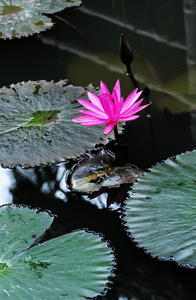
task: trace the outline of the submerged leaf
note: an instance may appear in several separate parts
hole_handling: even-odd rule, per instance
[[[0,89],[0,120],[1,124],[0,133],[0,162],[5,166],[13,167],[17,165],[28,166],[57,162],[80,155],[87,150],[94,148],[96,143],[107,143],[108,140],[103,133],[104,125],[88,127],[80,125],[71,121],[72,118],[78,116],[77,110],[79,106],[77,99],[82,98],[86,98],[87,91],[85,88],[68,85],[66,80],[62,80],[57,83],[43,81],[33,82],[22,82],[11,86],[11,88],[5,88]],[[89,85],[88,90],[95,93],[95,89]],[[110,134],[109,138],[114,135]]]
[[[196,110],[196,95],[195,91],[196,89],[194,85],[195,79],[196,67],[192,67],[186,75],[188,79],[178,80],[178,75],[174,82],[171,78],[171,87],[169,83],[164,86],[150,63],[145,58],[134,56],[132,66],[133,72],[136,79],[142,89],[146,86],[150,89],[150,100],[153,106],[158,106],[162,111],[165,107],[173,113],[180,113],[186,111]],[[88,54],[83,52],[77,52],[77,57],[71,60],[67,68],[67,73],[69,76],[70,80],[76,84],[85,85],[90,76],[92,84],[98,82],[99,78],[98,79],[99,74],[104,72],[102,80],[107,83],[107,78],[110,78],[112,83],[117,77],[121,80],[123,89],[123,90],[127,96],[130,92],[130,84],[123,85],[124,79],[125,67],[119,59],[119,54],[109,52],[109,54],[105,53]],[[84,76],[79,76],[80,75],[85,66],[87,69]],[[47,41],[47,37],[42,37],[42,40]],[[99,67],[101,71],[94,72],[95,68],[97,71]],[[75,48],[71,49],[74,53]],[[81,68],[81,72],[78,71],[80,67]]]
[[[71,170],[67,180],[69,187],[70,188],[74,190],[87,192],[91,192],[96,191],[100,189],[100,184],[104,179],[107,173],[108,173],[112,166],[114,159],[114,155],[113,153],[108,151],[103,150],[96,155],[89,154],[85,159],[81,159],[77,164],[73,166]]]
[[[119,53],[109,51],[104,53],[100,52],[89,53],[80,51],[77,50],[77,54],[69,63],[67,67],[67,73],[71,81],[76,84],[86,84],[87,79],[90,77],[92,83],[100,81],[98,77],[100,73],[103,74],[102,81],[107,82],[108,78],[110,78],[110,82],[114,82],[118,77],[122,83],[125,82],[124,77],[126,70],[126,66],[120,61]],[[150,64],[147,59],[135,55],[132,64],[132,68],[136,78],[142,89],[147,85],[150,88],[157,88],[158,82],[158,78],[153,68]],[[130,91],[131,84],[127,84],[123,86],[123,91],[128,95]],[[86,71],[83,77],[79,76],[79,70],[83,70],[85,66]],[[42,37],[42,40],[47,43],[52,42],[47,40],[48,37]],[[70,51],[76,52],[76,49],[72,48]],[[61,47],[67,49],[64,45],[60,44]],[[94,72],[95,69],[101,71]]]
[[[165,107],[171,111],[169,112],[175,113],[190,112],[196,110],[196,87],[195,83],[196,69],[196,65],[191,65],[174,74],[165,84],[160,87],[161,88],[160,92],[155,92],[154,99],[159,108],[164,109]]]
[[[70,299],[83,299],[87,297],[94,297],[100,294],[106,287],[108,281],[108,277],[111,273],[114,258],[106,243],[101,241],[100,236],[82,231],[74,232],[48,241],[22,251],[31,244],[33,237],[30,236],[32,232],[37,233],[36,229],[41,224],[46,225],[40,227],[39,234],[49,226],[53,219],[47,213],[37,212],[28,208],[12,206],[5,206],[0,208],[0,219],[2,227],[0,231],[1,237],[1,242],[0,249],[1,253],[0,266],[0,298],[3,299],[44,299],[46,298],[55,299],[65,298]],[[29,231],[29,237],[23,230]],[[37,225],[34,222],[36,219]]]
[[[179,155],[175,158],[169,158],[163,163],[159,163],[143,176],[134,184],[133,189],[130,193],[130,197],[127,201],[127,206],[125,219],[127,222],[130,231],[136,242],[154,255],[163,258],[174,258],[177,262],[196,266],[196,200],[196,176],[195,172],[196,168],[196,150]]]
[[[140,176],[142,172],[136,168],[132,166],[118,167],[114,167],[113,164],[115,157],[113,153],[108,151],[103,150],[96,155],[90,155],[84,160],[83,158],[78,164],[74,165],[68,177],[68,184],[71,189],[88,193],[98,191],[102,188],[105,187],[111,188],[118,187],[122,184],[127,183],[132,183]]]
[[[178,113],[189,112],[196,109],[196,95],[186,95],[176,94],[162,91],[153,91],[153,97],[152,102],[154,99],[154,103],[162,110],[165,108],[166,108],[172,113]]]
[[[108,174],[106,178],[101,185],[101,186],[106,187],[110,187],[108,188],[114,187],[118,187],[122,184],[128,183],[132,183],[136,181],[142,174],[142,171],[133,166],[129,165],[127,165],[123,167],[116,167]]]
[[[53,26],[50,18],[41,14],[51,14],[64,9],[68,7],[74,6],[78,6],[81,4],[81,0],[39,0],[25,0],[21,1],[15,0],[10,1],[0,0],[0,38],[8,38],[26,36],[45,30]]]
[[[192,94],[196,95],[196,87],[195,83],[196,71],[196,65],[192,65],[185,68],[178,72],[169,79],[163,88],[167,91],[175,94],[194,95]]]

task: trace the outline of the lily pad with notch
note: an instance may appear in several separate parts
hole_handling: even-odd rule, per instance
[[[3,299],[44,299],[48,298],[53,299],[65,298],[72,299],[83,299],[87,297],[95,297],[107,290],[108,279],[114,266],[114,256],[107,244],[97,235],[80,230],[38,244],[36,243],[32,246],[32,242],[43,233],[53,221],[53,217],[45,212],[39,212],[26,207],[11,205],[7,205],[0,208],[0,233],[1,237],[0,254],[0,298]]]
[[[41,32],[42,31],[52,27],[54,23],[53,23],[49,17],[42,14],[52,14],[56,12],[60,11],[68,7],[77,6],[81,5],[81,0],[39,0],[25,0],[21,1],[15,0],[0,0],[0,38],[9,38],[26,36]]]
[[[0,162],[3,166],[12,167],[19,165],[25,167],[64,161],[67,159],[79,156],[87,150],[91,150],[99,143],[106,144],[110,138],[113,138],[113,133],[105,136],[103,132],[105,125],[86,127],[71,121],[71,119],[78,116],[79,105],[77,99],[87,99],[87,91],[98,93],[91,85],[86,88],[69,85],[67,80],[62,80],[57,83],[43,81],[32,81],[13,84],[9,88],[3,87],[0,91],[0,119],[1,123],[0,134]]]
[[[154,256],[166,259],[172,259],[181,264],[196,267],[196,200],[196,178],[195,174],[196,166],[196,150],[184,153],[173,158],[169,158],[165,162],[159,163],[153,167],[134,183],[132,191],[130,191],[126,206],[125,219],[128,225],[130,234],[135,240],[139,246],[144,248]]]

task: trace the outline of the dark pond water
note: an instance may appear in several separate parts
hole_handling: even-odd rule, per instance
[[[179,71],[184,72],[183,83],[189,84],[187,73],[188,66],[196,62],[196,50],[194,38],[196,28],[191,20],[191,16],[188,5],[189,1],[173,0],[146,1],[140,0],[135,1],[129,0],[85,0],[80,8],[66,10],[57,14],[73,25],[84,35],[85,39],[76,32],[62,22],[54,18],[56,25],[50,30],[42,34],[16,40],[0,41],[1,61],[1,67],[0,86],[8,86],[12,83],[23,81],[44,79],[58,81],[67,77],[71,84],[85,86],[91,83],[97,87],[102,79],[107,85],[111,89],[119,77],[125,97],[133,90],[133,85],[126,73],[126,67],[120,62],[119,47],[120,34],[124,34],[132,48],[134,55],[132,69],[141,87],[149,86],[150,92],[150,99],[152,103],[149,109],[151,119],[147,118],[145,112],[141,112],[141,117],[135,122],[129,122],[126,126],[124,133],[121,137],[122,142],[128,145],[124,148],[118,148],[111,143],[106,147],[115,152],[117,160],[115,164],[120,165],[131,163],[144,170],[157,162],[186,151],[194,149],[196,145],[196,124],[194,120],[194,104],[186,107],[175,99],[171,99],[160,91],[175,75]],[[160,261],[145,254],[142,249],[138,249],[127,235],[121,217],[121,205],[114,203],[107,209],[107,197],[112,201],[116,200],[117,190],[112,190],[91,200],[85,195],[70,191],[65,184],[66,172],[75,162],[71,160],[65,164],[36,168],[27,170],[19,168],[12,170],[0,169],[0,198],[1,204],[12,202],[50,210],[58,216],[51,231],[51,236],[56,236],[82,227],[102,234],[114,249],[117,261],[116,275],[110,290],[100,299],[154,299],[194,299],[196,295],[195,286],[196,270],[179,267],[173,262]],[[177,87],[177,94],[182,95],[180,83]]]

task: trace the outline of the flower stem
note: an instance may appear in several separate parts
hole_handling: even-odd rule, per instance
[[[114,128],[114,133],[116,141],[117,144],[120,145],[120,141],[118,131],[117,124]]]
[[[131,67],[128,63],[126,66],[127,70],[127,74],[131,80],[134,87],[137,88],[139,89],[137,90],[141,90],[137,81],[135,78],[133,73],[132,72]]]

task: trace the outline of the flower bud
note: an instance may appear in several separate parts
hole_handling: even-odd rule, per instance
[[[133,54],[131,48],[128,43],[126,37],[122,34],[121,33],[120,42],[120,53],[121,61],[126,65],[130,65],[132,63],[133,59]]]

